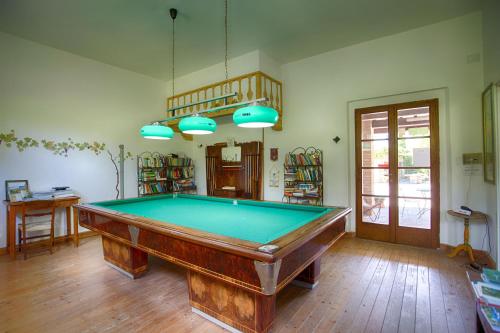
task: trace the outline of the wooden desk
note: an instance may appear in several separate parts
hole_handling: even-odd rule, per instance
[[[447,256],[454,257],[462,251],[465,251],[468,255],[471,262],[475,262],[472,247],[469,242],[469,238],[470,232],[469,230],[470,220],[484,220],[487,224],[487,217],[484,213],[477,211],[473,211],[471,215],[461,214],[452,210],[447,210],[449,215],[463,219],[464,223],[464,243],[455,247],[453,251]]]
[[[21,211],[23,206],[28,206],[38,201],[20,201],[16,202],[4,201],[6,208],[7,241],[7,250],[11,258],[15,260],[16,252],[16,217]],[[77,210],[73,207],[73,234],[71,231],[71,207],[79,202],[80,197],[75,196],[71,197],[53,199],[56,208],[66,208],[67,237],[72,239],[75,246],[79,246],[78,221],[78,215]]]

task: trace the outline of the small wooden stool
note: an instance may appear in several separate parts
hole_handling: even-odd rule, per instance
[[[456,212],[452,210],[448,210],[447,213],[452,216],[462,218],[464,222],[464,243],[455,247],[452,252],[447,256],[454,257],[462,251],[466,252],[471,262],[474,263],[475,261],[473,254],[473,250],[469,242],[469,237],[470,233],[469,228],[470,220],[484,220],[487,224],[487,217],[484,213],[477,211],[473,211],[471,215],[467,215]]]

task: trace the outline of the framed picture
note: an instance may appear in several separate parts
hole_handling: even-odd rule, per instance
[[[483,155],[484,177],[484,181],[488,183],[495,184],[496,182],[495,176],[496,168],[496,147],[495,140],[496,142],[495,123],[495,88],[492,83],[482,94],[482,103],[483,125]]]
[[[29,188],[28,181],[26,180],[6,180],[5,183],[6,199],[12,201],[19,201],[29,196]]]

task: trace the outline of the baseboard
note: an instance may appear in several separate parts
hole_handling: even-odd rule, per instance
[[[476,260],[481,259],[479,263],[482,264],[487,265],[485,266],[492,269],[496,269],[496,263],[490,255],[489,253],[483,250],[473,249],[473,254]],[[440,249],[448,253],[452,251],[456,247],[448,244],[440,244]]]
[[[84,232],[80,232],[79,235],[79,239],[82,239],[90,237],[96,236],[99,234],[93,231],[86,231]],[[54,238],[55,243],[62,243],[68,241],[72,241],[72,236],[69,236],[65,235],[63,236],[58,236]],[[0,255],[4,255],[7,254],[7,249],[6,247],[2,247],[1,249],[0,247]],[[44,242],[42,239],[41,241],[32,242],[29,244],[36,247],[37,243]],[[17,249],[17,244],[16,247]]]

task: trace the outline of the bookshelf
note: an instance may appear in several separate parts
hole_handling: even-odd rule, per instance
[[[312,205],[323,205],[323,156],[322,151],[314,147],[297,147],[289,153],[285,155],[284,172],[284,190],[283,201],[290,203],[294,203]]]
[[[172,183],[172,191],[175,193],[185,193],[196,194],[197,189],[195,184],[194,177],[194,167],[193,160],[187,157],[181,158],[174,156],[166,156],[165,162],[166,166],[166,172],[167,180]]]
[[[137,156],[138,197],[153,195],[172,193],[196,193],[196,188],[194,180],[194,165],[191,159],[186,157],[180,158],[174,154],[164,155],[157,152],[143,152]]]

